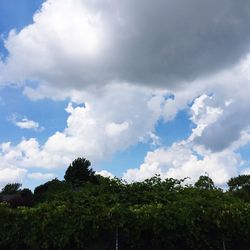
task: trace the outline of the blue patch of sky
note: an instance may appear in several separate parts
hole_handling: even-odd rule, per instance
[[[250,143],[248,143],[248,144],[240,148],[237,152],[240,153],[243,159],[249,159],[250,153]]]
[[[34,137],[38,139],[40,143],[44,143],[50,135],[54,134],[57,131],[63,131],[66,125],[66,121],[68,117],[68,113],[64,110],[67,106],[68,102],[67,100],[63,101],[54,101],[49,99],[45,99],[36,101],[32,101],[22,94],[20,88],[10,87],[6,88],[0,89],[0,96],[1,100],[0,105],[0,142],[9,141],[13,142],[14,144],[19,143],[22,138],[29,138]],[[41,127],[46,128],[40,132],[33,131],[35,130],[22,129],[13,124],[10,120],[13,114],[16,114],[19,120],[24,117],[28,119],[39,123]]]
[[[249,168],[250,166],[250,143],[248,143],[248,144],[242,147],[235,152],[238,153],[242,156],[241,157],[245,162],[241,167],[240,165],[240,169],[242,172],[245,168]]]
[[[21,29],[27,25],[32,23],[33,21],[33,16],[36,11],[41,7],[41,4],[45,1],[43,0],[1,0],[0,3],[0,32],[2,39],[0,39],[0,53],[4,58],[8,53],[4,47],[4,40],[8,35],[8,34],[11,29],[15,29],[16,31],[20,31]]]
[[[172,145],[174,142],[182,140],[188,138],[188,137],[191,133],[192,132],[193,124],[190,120],[190,118],[187,110],[181,110],[174,119],[166,123],[164,120],[160,120],[156,128],[156,134],[160,136],[162,144],[167,147]]]

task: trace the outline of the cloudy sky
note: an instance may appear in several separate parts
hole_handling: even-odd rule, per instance
[[[190,0],[186,1],[176,0],[125,0],[2,0],[0,6],[0,187],[10,182],[21,182],[26,187],[32,188],[55,177],[62,178],[69,163],[77,157],[84,157],[90,160],[95,171],[105,175],[117,176],[128,181],[139,181],[159,173],[163,177],[183,178],[189,176],[192,183],[202,174],[208,173],[217,185],[223,186],[231,176],[250,173],[250,2],[243,0]]]

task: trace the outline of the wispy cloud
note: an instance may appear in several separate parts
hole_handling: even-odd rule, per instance
[[[44,129],[44,127],[40,126],[40,124],[39,123],[29,119],[25,117],[24,117],[20,119],[19,119],[17,114],[13,114],[9,119],[13,124],[22,129],[26,129],[33,130],[39,132],[43,131]]]

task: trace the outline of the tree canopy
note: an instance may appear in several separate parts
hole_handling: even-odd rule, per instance
[[[202,176],[201,175],[195,184],[194,183],[195,187],[196,187],[200,189],[203,189],[210,190],[215,188],[215,186],[213,181],[209,176],[203,175]]]
[[[228,181],[229,191],[236,196],[240,198],[250,202],[250,175],[240,175],[240,176],[232,178]]]
[[[194,185],[185,185],[185,179],[180,180],[169,178],[163,180],[158,175],[141,182],[128,183],[116,178],[107,178],[96,175],[90,167],[90,162],[83,158],[78,158],[70,165],[65,174],[65,180],[54,179],[36,187],[34,192],[35,202],[32,207],[24,207],[22,203],[14,210],[5,203],[0,204],[0,249],[32,249],[36,250],[51,249],[114,249],[117,236],[119,244],[119,249],[148,249],[152,250],[171,249],[199,249],[233,249],[248,250],[250,243],[250,201],[245,197],[250,176],[240,177],[229,181],[229,190],[225,191],[215,186],[212,179],[206,175],[200,177]],[[22,190],[23,195],[30,195],[29,190]],[[245,190],[241,195],[237,192]]]
[[[65,181],[70,183],[74,185],[80,185],[86,182],[93,182],[95,179],[95,173],[91,167],[90,169],[91,164],[90,161],[89,161],[84,158],[78,158],[72,162],[69,166],[65,173],[64,177]]]
[[[8,184],[2,189],[1,194],[4,195],[10,195],[15,194],[19,192],[22,185],[23,184],[17,183],[10,183]]]

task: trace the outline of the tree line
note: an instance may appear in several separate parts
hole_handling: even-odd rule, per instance
[[[0,249],[102,249],[115,249],[116,245],[121,249],[240,249],[249,249],[250,243],[250,175],[242,175],[232,178],[227,182],[229,190],[225,191],[215,186],[212,179],[207,175],[201,176],[194,185],[185,184],[185,179],[180,180],[169,178],[163,180],[157,175],[142,182],[127,183],[117,178],[106,178],[96,174],[93,170],[89,161],[83,158],[78,158],[71,163],[65,173],[64,180],[53,179],[35,188],[33,193],[28,189],[21,189],[21,185],[17,183],[7,184],[2,190],[0,194]]]

